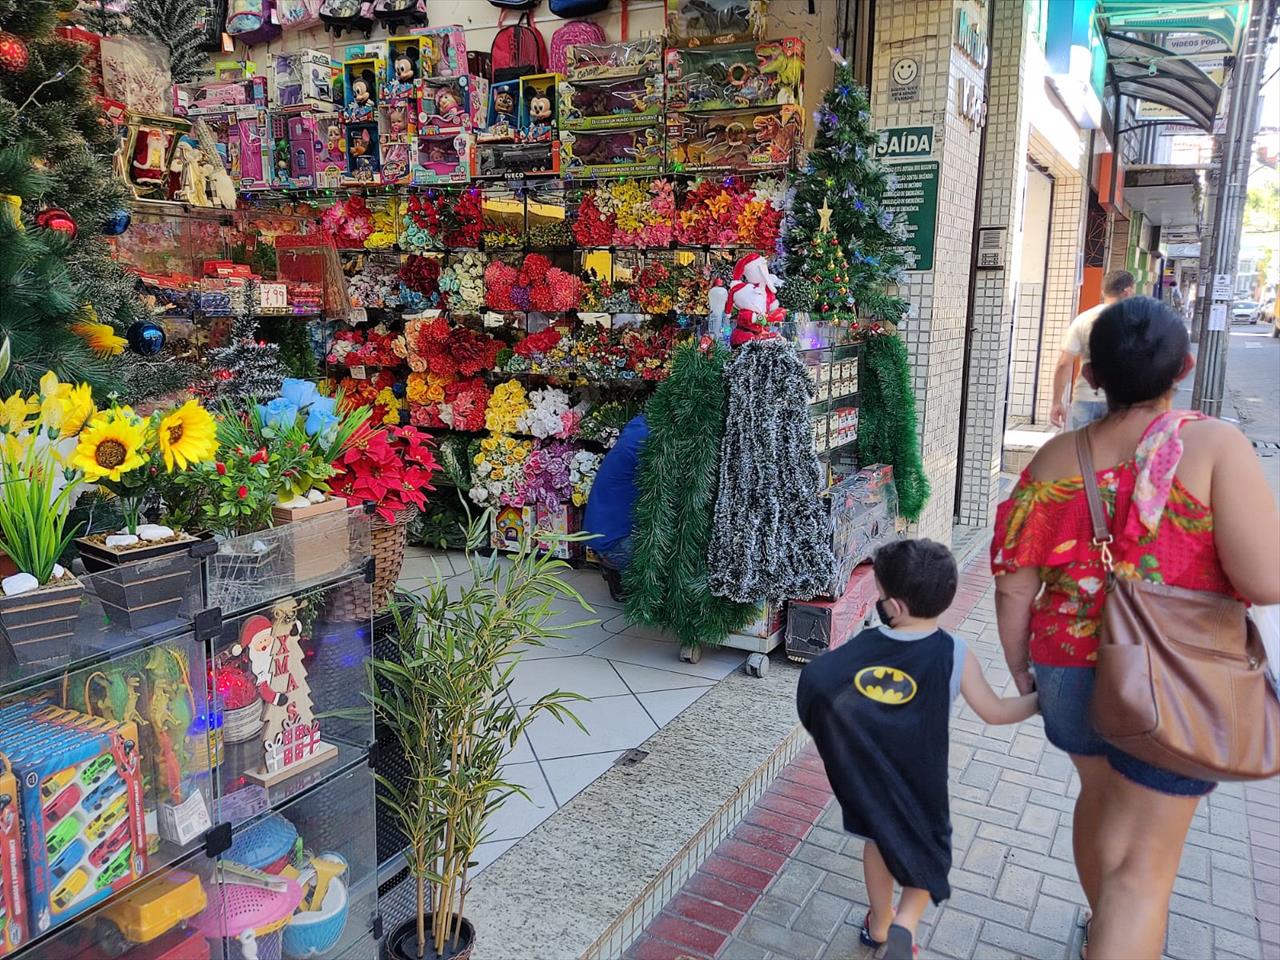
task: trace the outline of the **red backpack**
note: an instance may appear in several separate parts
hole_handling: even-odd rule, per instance
[[[526,75],[547,72],[548,55],[545,41],[534,24],[531,12],[522,13],[516,24],[503,25],[505,11],[499,15],[498,30],[491,47],[490,80],[496,82],[513,79]]]

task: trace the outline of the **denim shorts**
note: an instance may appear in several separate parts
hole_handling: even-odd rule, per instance
[[[1080,429],[1093,422],[1099,420],[1107,414],[1108,406],[1106,400],[1074,400],[1071,405],[1067,427],[1071,430]]]
[[[1069,754],[1089,756],[1105,756],[1110,766],[1129,780],[1154,791],[1173,796],[1204,796],[1217,787],[1214,782],[1182,776],[1147,763],[1122,752],[1098,736],[1090,723],[1089,710],[1094,688],[1095,670],[1091,667],[1068,666],[1064,667],[1034,664],[1033,668],[1046,735],[1050,743]]]

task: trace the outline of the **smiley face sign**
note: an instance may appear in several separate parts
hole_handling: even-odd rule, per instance
[[[902,705],[912,700],[917,693],[917,684],[910,675],[901,670],[884,666],[870,666],[862,669],[855,675],[854,686],[864,696],[876,702],[888,705]]]

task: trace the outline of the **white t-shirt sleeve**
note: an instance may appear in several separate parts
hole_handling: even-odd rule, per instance
[[[1092,322],[1091,311],[1075,317],[1068,327],[1062,346],[1063,351],[1084,357],[1088,351],[1088,337],[1091,330]]]
[[[953,667],[950,680],[950,693],[952,702],[959,696],[967,651],[967,642],[961,637],[952,634],[953,648]]]

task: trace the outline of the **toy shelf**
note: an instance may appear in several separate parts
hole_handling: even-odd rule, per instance
[[[373,728],[365,663],[371,651],[372,600],[368,513],[345,508],[231,540],[179,543],[166,555],[67,578],[57,597],[34,597],[23,618],[0,610],[0,955],[65,960],[192,958],[352,956],[377,924],[375,793],[369,757]]]

